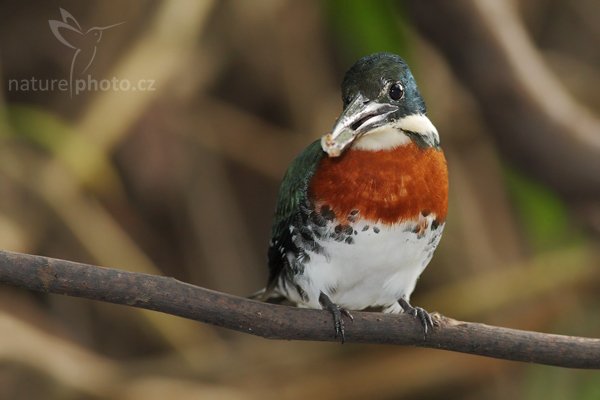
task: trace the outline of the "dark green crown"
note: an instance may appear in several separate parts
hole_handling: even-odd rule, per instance
[[[426,110],[425,104],[420,94],[413,76],[408,66],[400,56],[391,53],[383,52],[369,55],[358,60],[347,72],[342,83],[342,97],[345,109],[359,92],[369,100],[396,105],[399,110],[391,116],[395,120],[411,114],[424,114]],[[402,87],[403,93],[401,99],[395,100],[389,95],[392,82],[398,82]]]

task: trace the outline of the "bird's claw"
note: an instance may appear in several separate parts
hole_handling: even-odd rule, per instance
[[[352,321],[354,320],[354,318],[353,316],[347,309],[343,308],[339,308],[340,312],[347,317]]]
[[[427,336],[430,330],[433,330],[437,323],[426,310],[420,307],[414,307],[403,298],[398,301],[404,312],[418,319],[422,326],[424,331],[424,336]]]
[[[344,315],[353,321],[354,319],[351,313],[346,309],[339,306],[331,301],[329,297],[323,293],[321,293],[319,300],[322,306],[331,313],[334,321],[335,338],[340,338],[342,345],[345,341],[345,327],[342,315]]]

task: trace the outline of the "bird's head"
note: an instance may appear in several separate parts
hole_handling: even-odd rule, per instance
[[[436,129],[425,114],[426,110],[425,104],[419,92],[414,78],[406,63],[399,56],[389,53],[377,53],[359,59],[346,73],[342,85],[343,110],[330,133],[323,136],[321,140],[322,149],[332,157],[339,156],[344,150],[353,145],[357,147],[376,150],[380,147],[399,145],[412,140],[421,146],[439,146],[439,137]]]

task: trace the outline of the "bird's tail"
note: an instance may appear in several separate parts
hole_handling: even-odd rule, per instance
[[[249,299],[275,304],[283,304],[286,302],[286,298],[273,290],[268,290],[268,288],[263,288],[246,297]]]
[[[263,288],[253,293],[246,297],[249,299],[261,301],[265,301],[268,295],[266,293],[266,288]]]

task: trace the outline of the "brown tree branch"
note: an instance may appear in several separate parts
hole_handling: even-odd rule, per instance
[[[21,287],[40,292],[62,294],[159,311],[271,339],[336,341],[329,312],[268,304],[213,291],[188,284],[172,278],[124,271],[32,255],[0,251],[0,283]],[[435,348],[505,359],[576,368],[600,368],[600,339],[573,337],[517,330],[459,321],[436,315],[439,326],[425,338],[418,322],[412,316],[362,312],[354,312],[354,321],[347,324],[346,342],[406,345]]]

